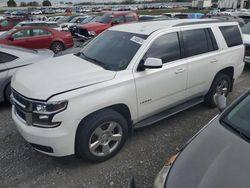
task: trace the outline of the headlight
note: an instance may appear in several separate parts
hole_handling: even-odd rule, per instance
[[[54,115],[66,109],[68,104],[68,101],[57,101],[57,102],[39,103],[33,103],[33,112],[32,121],[33,126],[41,127],[45,127],[50,128],[59,126],[62,123],[60,122],[52,122]]]
[[[34,113],[47,114],[53,114],[57,113],[66,109],[68,102],[69,101],[56,101],[56,102],[40,103],[35,103],[33,107],[33,111]]]
[[[172,164],[173,164],[177,157],[179,153],[178,153],[174,155],[169,159],[161,170],[156,177],[154,183],[153,188],[164,188],[165,186],[166,179]]]
[[[87,33],[91,36],[96,36],[97,35],[94,31],[90,31]]]

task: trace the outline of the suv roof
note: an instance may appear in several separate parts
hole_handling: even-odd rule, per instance
[[[127,32],[129,27],[129,31],[132,33],[135,33],[140,34],[149,35],[153,32],[162,29],[166,29],[178,26],[183,26],[199,24],[218,23],[225,23],[225,21],[221,20],[223,21],[212,19],[175,19],[173,20],[165,20],[157,21],[141,22],[129,24],[126,24],[113,27],[111,29],[116,31],[120,31]],[[236,24],[238,23],[236,22],[235,22]]]

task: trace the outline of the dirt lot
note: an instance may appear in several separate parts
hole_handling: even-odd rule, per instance
[[[131,176],[135,177],[138,186],[143,188],[151,187],[154,177],[161,168],[167,158],[174,154],[176,149],[183,144],[212,118],[218,113],[218,109],[208,109],[201,104],[189,110],[183,112],[145,128],[136,130],[132,137],[129,138],[125,146],[118,155],[108,161],[98,164],[87,163],[73,156],[62,158],[54,158],[41,154],[33,149],[18,133],[14,125],[10,115],[11,109],[10,105],[0,104],[0,187],[58,187],[103,188],[115,187],[113,188],[127,187],[128,180]],[[247,68],[241,77],[236,81],[234,91],[230,96],[230,102],[246,90],[250,88],[250,68]]]

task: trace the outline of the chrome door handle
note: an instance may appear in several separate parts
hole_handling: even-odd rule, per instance
[[[214,59],[209,62],[211,63],[215,63],[219,60],[216,59]]]
[[[180,68],[176,70],[175,73],[176,74],[178,74],[184,72],[186,70],[184,68]]]

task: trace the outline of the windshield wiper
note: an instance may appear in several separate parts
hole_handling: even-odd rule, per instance
[[[82,52],[81,52],[79,56],[83,56],[84,59],[88,60],[93,63],[97,65],[102,67],[102,68],[110,70],[111,69],[109,65],[108,67],[108,65],[104,63],[99,61],[99,60],[92,58],[91,58],[87,56]]]
[[[246,133],[245,135],[244,131],[240,130],[240,129],[235,127],[225,120],[223,119],[221,119],[222,123],[230,128],[234,131],[238,133],[240,137],[247,141],[249,144],[250,142],[250,138]]]

